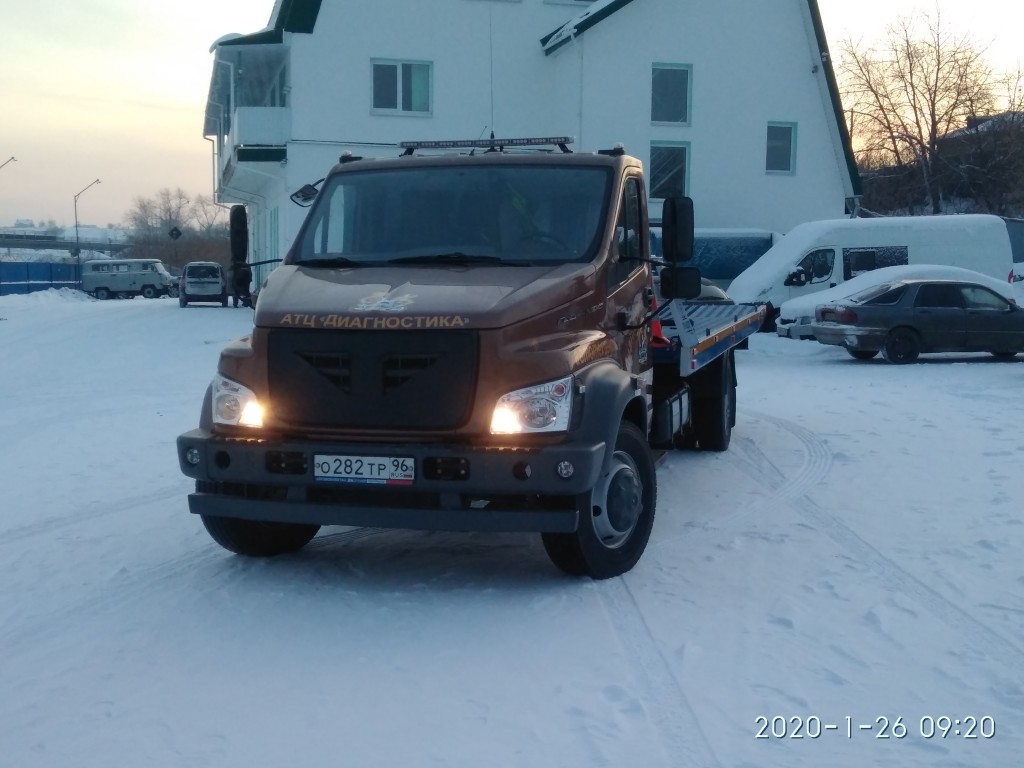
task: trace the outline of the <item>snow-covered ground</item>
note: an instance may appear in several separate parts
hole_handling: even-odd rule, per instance
[[[53,291],[0,299],[0,763],[13,768],[433,766],[820,768],[879,766],[999,768],[1020,765],[1024,740],[1024,362],[955,355],[927,356],[910,367],[853,361],[840,349],[759,334],[738,358],[739,420],[729,452],[670,454],[659,467],[660,501],[651,544],[638,566],[624,577],[602,582],[567,578],[550,566],[536,536],[326,529],[301,554],[264,561],[234,557],[215,545],[185,504],[190,484],[178,471],[174,438],[193,426],[221,344],[248,331],[251,311],[210,306],[181,309],[172,300],[96,302]]]

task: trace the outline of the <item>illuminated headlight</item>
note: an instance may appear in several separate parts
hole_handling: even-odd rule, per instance
[[[259,428],[263,426],[264,409],[252,391],[240,384],[217,374],[212,382],[212,414],[214,423],[228,425],[236,425]]]
[[[567,431],[569,425],[572,406],[573,381],[572,376],[518,390],[503,395],[498,401],[493,412],[490,430],[492,434],[505,434]]]

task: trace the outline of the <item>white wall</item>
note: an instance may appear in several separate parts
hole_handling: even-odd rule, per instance
[[[410,139],[484,138],[492,129],[500,136],[568,134],[578,136],[577,151],[591,151],[621,143],[648,165],[651,140],[689,142],[688,192],[694,199],[698,227],[755,227],[784,232],[803,221],[842,216],[849,181],[824,80],[809,23],[806,0],[718,0],[713,3],[678,0],[635,0],[548,57],[538,41],[590,4],[539,0],[432,0],[428,13],[422,0],[375,0],[371,3],[338,2],[323,2],[314,35],[288,34],[292,138],[282,184],[263,183],[256,191],[265,198],[278,194],[282,256],[306,212],[286,198],[292,191],[327,174],[345,145],[362,155],[394,155],[396,149],[357,145],[361,142],[392,143]],[[430,61],[433,67],[432,115],[373,115],[370,100],[371,58]],[[686,127],[650,124],[651,68],[653,62],[692,64],[692,120]],[[765,173],[766,128],[769,121],[797,124],[796,173]]]

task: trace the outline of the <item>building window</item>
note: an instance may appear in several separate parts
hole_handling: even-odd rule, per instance
[[[407,62],[374,60],[372,64],[372,107],[374,111],[427,114],[431,113],[431,75],[432,65],[427,62]]]
[[[689,144],[676,142],[652,142],[650,149],[650,198],[655,199],[663,199],[671,197],[683,197],[686,193],[687,183]]]
[[[766,172],[795,173],[796,125],[791,123],[769,123],[767,127],[766,158]]]
[[[692,69],[691,65],[655,63],[652,68],[651,109],[651,122],[658,123],[688,124],[690,120],[690,98]]]

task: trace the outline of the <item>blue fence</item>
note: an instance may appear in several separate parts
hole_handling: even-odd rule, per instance
[[[27,294],[52,288],[76,288],[80,285],[79,268],[76,264],[33,262],[0,262],[0,296],[6,295]]]

